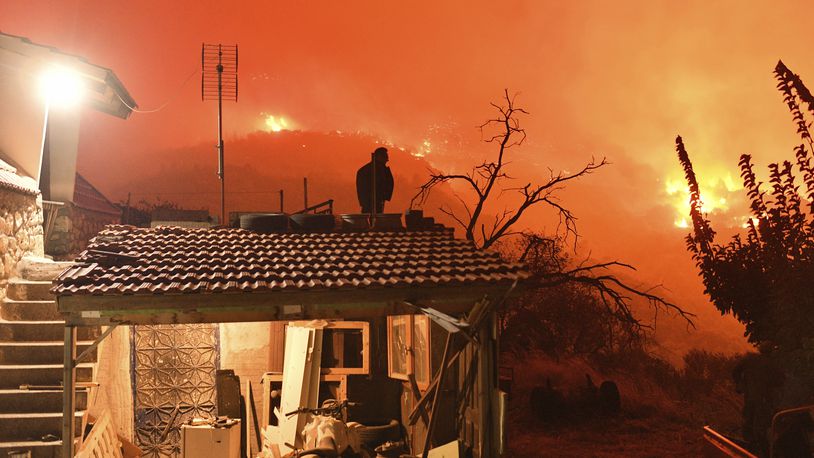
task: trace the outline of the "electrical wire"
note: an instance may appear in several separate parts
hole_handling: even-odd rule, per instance
[[[157,108],[153,109],[138,109],[134,106],[130,106],[118,93],[119,92],[114,91],[121,102],[134,113],[145,114],[149,114],[158,112],[162,110],[177,98],[180,93],[180,90],[187,85],[191,78],[200,72],[200,70],[196,68],[193,72],[189,74],[183,82],[179,85],[174,94],[161,105]]]

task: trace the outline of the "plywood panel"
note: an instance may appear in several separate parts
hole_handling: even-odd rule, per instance
[[[322,333],[321,329],[303,326],[288,326],[286,333],[285,356],[280,418],[280,437],[282,442],[300,446],[302,441],[298,433],[304,426],[307,415],[299,414],[287,418],[286,413],[294,411],[300,407],[306,407],[315,408],[318,395],[318,383],[320,372],[321,347]]]
[[[282,373],[284,365],[285,331],[286,323],[285,321],[272,321],[270,324],[269,351],[269,357],[268,372]]]

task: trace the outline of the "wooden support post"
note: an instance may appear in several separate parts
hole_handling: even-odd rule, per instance
[[[75,404],[76,362],[76,352],[77,330],[76,326],[66,324],[64,331],[64,356],[63,379],[63,408],[62,431],[62,458],[73,458],[74,452],[75,422],[74,418]]]
[[[497,456],[497,439],[496,434],[499,430],[495,421],[495,409],[497,390],[497,368],[495,316],[495,312],[491,312],[484,319],[489,320],[479,329],[479,350],[477,354],[478,362],[477,374],[478,384],[478,390],[477,397],[479,416],[477,420],[478,424],[479,434],[477,447],[480,452],[478,456],[483,457]]]
[[[451,333],[447,335],[442,361],[438,378],[438,383],[436,386],[432,407],[429,413],[429,422],[427,426],[426,436],[422,453],[422,458],[427,458],[430,447],[434,425],[437,420],[437,411],[445,377],[447,370],[447,361],[448,361],[451,348],[451,343],[455,334]]]
[[[416,380],[415,375],[411,373],[408,376],[408,380],[410,385],[413,401],[410,405],[415,405],[421,398],[421,393]],[[418,410],[423,421],[426,427],[429,425],[429,417],[427,413],[423,407],[418,409]]]
[[[408,418],[409,425],[414,425],[418,419],[421,412],[434,397],[439,381],[440,372],[435,375],[427,388],[424,394],[413,407]],[[449,368],[457,361],[461,354],[461,350],[454,352],[446,366]]]

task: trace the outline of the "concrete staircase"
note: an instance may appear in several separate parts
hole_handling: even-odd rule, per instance
[[[54,389],[33,391],[20,389],[20,385],[37,385],[60,386],[62,382],[64,324],[57,310],[55,299],[49,292],[51,281],[70,263],[58,263],[43,259],[26,259],[17,266],[21,277],[9,280],[6,296],[0,304],[0,457],[5,457],[11,451],[31,451],[34,458],[46,458],[59,457],[61,453],[62,389]],[[81,353],[100,333],[99,328],[79,327],[77,353]],[[92,381],[95,353],[77,368],[77,381]],[[77,393],[77,410],[75,420],[79,432],[82,413],[88,403],[88,392],[80,389]]]

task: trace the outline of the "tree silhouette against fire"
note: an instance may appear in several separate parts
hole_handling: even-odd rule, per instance
[[[527,263],[532,276],[525,286],[531,291],[501,314],[503,329],[516,327],[524,350],[537,344],[544,346],[545,334],[569,347],[559,349],[573,354],[575,348],[614,350],[639,341],[640,332],[649,326],[638,319],[629,307],[634,297],[645,300],[656,310],[674,311],[692,325],[692,314],[648,290],[630,285],[613,273],[613,269],[636,270],[633,266],[617,261],[592,264],[588,262],[574,263],[564,248],[566,240],[571,236],[576,244],[578,234],[575,215],[558,200],[558,194],[571,182],[588,175],[609,164],[604,157],[598,161],[592,159],[574,173],[554,172],[542,183],[529,182],[515,187],[504,186],[511,178],[507,172],[509,149],[523,144],[527,136],[518,118],[529,113],[515,104],[515,98],[505,89],[501,104],[491,103],[498,115],[478,126],[484,142],[497,145],[495,157],[473,167],[469,173],[455,174],[431,171],[429,180],[422,185],[413,202],[424,203],[434,187],[444,183],[462,183],[467,196],[456,195],[463,209],[463,214],[445,206],[439,209],[454,220],[469,241],[481,249],[498,248],[518,260]],[[516,230],[516,225],[530,208],[547,206],[559,215],[561,229],[553,236]],[[544,290],[555,291],[557,297],[569,297],[568,304],[577,304],[559,317],[573,316],[570,322],[558,319],[553,323],[543,323],[553,310],[559,310],[557,304],[546,302],[546,295],[536,293]],[[514,195],[516,205],[505,207],[494,215],[490,210],[500,199]],[[601,320],[593,320],[592,332],[585,332],[586,322],[574,317],[590,317]],[[564,339],[563,326],[574,331],[574,336]],[[514,243],[505,243],[510,236],[517,236]]]
[[[764,184],[756,178],[751,156],[747,154],[740,155],[739,166],[750,205],[751,218],[746,223],[745,237],[736,234],[727,244],[716,243],[716,234],[701,208],[701,194],[693,168],[681,137],[676,138],[676,148],[690,191],[693,232],[686,237],[687,246],[697,264],[707,293],[721,314],[730,313],[746,326],[746,337],[750,342],[775,351],[790,364],[790,369],[814,375],[814,291],[814,172],[811,163],[814,143],[801,105],[805,105],[809,115],[814,115],[814,98],[798,76],[779,61],[774,71],[780,91],[792,115],[803,143],[794,148],[795,162],[770,163],[768,190],[761,189]],[[799,181],[804,185],[805,193],[801,194]]]

